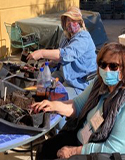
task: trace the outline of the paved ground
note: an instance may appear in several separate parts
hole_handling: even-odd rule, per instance
[[[17,153],[18,152],[8,151],[8,154],[0,153],[0,160],[31,160],[31,158],[29,153]],[[35,156],[33,157],[33,160],[35,160]],[[34,154],[35,155],[35,154]]]
[[[109,42],[114,42],[112,41],[118,42],[118,37],[121,33],[123,29],[124,27],[125,29],[125,20],[103,20],[103,24],[109,40]],[[0,160],[30,160],[30,156],[29,153],[17,153],[10,151],[9,150],[9,154],[5,155],[3,154],[5,153],[0,153]],[[10,59],[11,60],[16,61],[14,62],[19,62],[19,60],[20,54],[16,54],[18,55],[12,55]]]
[[[108,37],[110,42],[114,42],[112,41],[117,42],[118,42],[118,36],[121,35],[122,31],[124,30],[125,32],[125,20],[103,20],[103,24]]]

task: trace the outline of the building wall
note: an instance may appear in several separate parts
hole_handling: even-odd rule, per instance
[[[58,11],[65,10],[71,6],[75,6],[79,7],[79,0],[24,0],[26,1],[22,0],[0,0],[0,58],[10,54],[11,52],[10,42],[4,24],[4,22],[11,23],[13,23],[18,20],[23,19],[35,17],[44,14],[49,13],[53,13]]]

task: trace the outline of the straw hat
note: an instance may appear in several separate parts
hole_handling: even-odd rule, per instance
[[[72,7],[68,9],[68,11],[61,15],[61,24],[63,29],[65,30],[66,28],[66,17],[69,17],[74,20],[79,21],[80,26],[85,30],[86,30],[86,29],[82,16],[82,14],[79,8],[75,7]]]

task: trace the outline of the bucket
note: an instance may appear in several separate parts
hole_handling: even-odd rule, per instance
[[[119,43],[125,45],[125,34],[123,34],[119,36],[118,35]]]

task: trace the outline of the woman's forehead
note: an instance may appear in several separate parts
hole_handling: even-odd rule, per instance
[[[66,19],[66,20],[75,21],[77,20],[74,20],[71,18],[67,16]]]
[[[107,52],[103,57],[103,61],[109,62],[113,62],[111,61],[115,62],[119,62],[120,61],[120,57],[119,54],[115,53],[115,54],[111,52]]]
[[[71,18],[67,16],[66,15],[66,20],[71,20]]]

